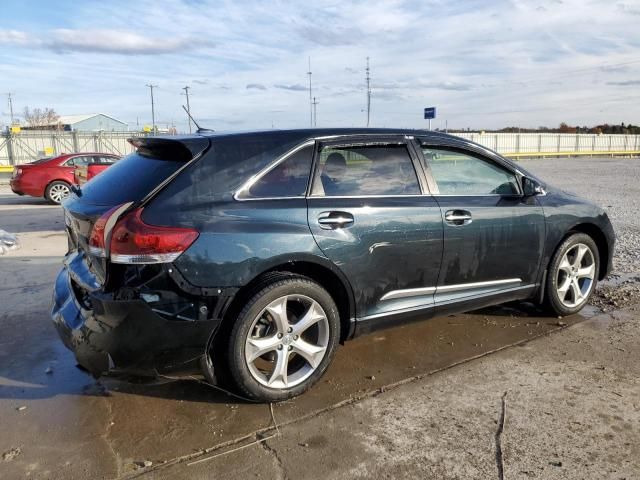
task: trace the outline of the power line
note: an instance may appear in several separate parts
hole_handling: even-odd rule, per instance
[[[186,101],[187,106],[186,107],[187,111],[189,128],[189,133],[192,134],[191,117],[189,99],[189,91],[190,87],[188,86],[181,88],[185,91]]]
[[[150,84],[146,84],[146,86],[150,88],[151,107],[152,113],[152,129],[154,136],[156,131],[155,124],[155,109],[154,102],[153,89],[159,87],[156,85]]]
[[[310,115],[310,126],[313,127],[313,112],[312,91],[312,81],[311,62],[310,57],[308,58],[308,62],[309,68],[307,74],[309,77],[309,95]]]

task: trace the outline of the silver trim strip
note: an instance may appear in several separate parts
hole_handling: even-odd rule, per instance
[[[485,296],[492,296],[529,289],[530,290],[540,286],[537,284],[528,284],[503,290],[491,292],[485,294],[475,295],[469,297],[459,298],[421,305],[378,313],[362,317],[358,317],[356,320],[357,322],[373,320],[378,318],[413,312],[425,311],[439,306],[448,305],[465,302],[466,301],[484,297]]]
[[[513,278],[499,280],[461,284],[440,286],[441,287],[425,287],[409,289],[395,290],[388,292],[381,297],[380,301],[392,300],[397,299],[418,296],[426,295],[434,293],[444,293],[451,292],[496,286],[513,284],[522,282],[521,278]]]
[[[436,287],[425,287],[421,288],[417,288],[400,290],[396,290],[388,292],[379,299],[382,301],[403,298],[417,296],[432,294],[436,291]]]
[[[480,288],[503,285],[511,284],[516,283],[520,283],[523,281],[519,278],[513,278],[509,279],[505,279],[501,280],[480,282],[461,284],[440,286],[436,288],[436,293],[440,293],[453,292],[463,290]]]

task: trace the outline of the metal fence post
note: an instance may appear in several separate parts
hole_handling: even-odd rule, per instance
[[[7,143],[6,141],[7,150],[9,165],[14,165],[16,164],[13,150],[13,134],[8,132],[7,137]]]
[[[79,151],[79,145],[78,140],[77,131],[73,130],[71,133],[72,137],[72,141],[74,153]]]

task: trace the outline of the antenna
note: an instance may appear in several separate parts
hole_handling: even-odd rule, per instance
[[[189,132],[191,135],[192,131],[191,120],[190,109],[189,96],[189,92],[190,86],[186,86],[181,89],[185,91],[185,92],[187,107],[186,105],[186,109],[189,119]]]
[[[203,131],[213,132],[214,130],[206,128],[203,128],[197,123],[188,110],[183,104],[182,107],[185,111],[187,114],[189,118],[194,124],[197,128],[196,133],[205,132]]]
[[[309,93],[310,115],[310,126],[313,127],[313,111],[312,90],[312,80],[311,63],[310,56],[308,59],[309,69],[307,73],[309,77]]]
[[[369,57],[366,57],[366,75],[367,101],[367,122],[366,124],[368,128],[370,124],[370,109],[371,101],[370,74]]]

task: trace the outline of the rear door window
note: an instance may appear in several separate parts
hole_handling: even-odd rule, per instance
[[[360,146],[346,146],[326,147],[322,149],[311,195],[318,196],[386,196],[417,195],[421,194],[417,176],[410,155],[405,145],[364,145]]]

